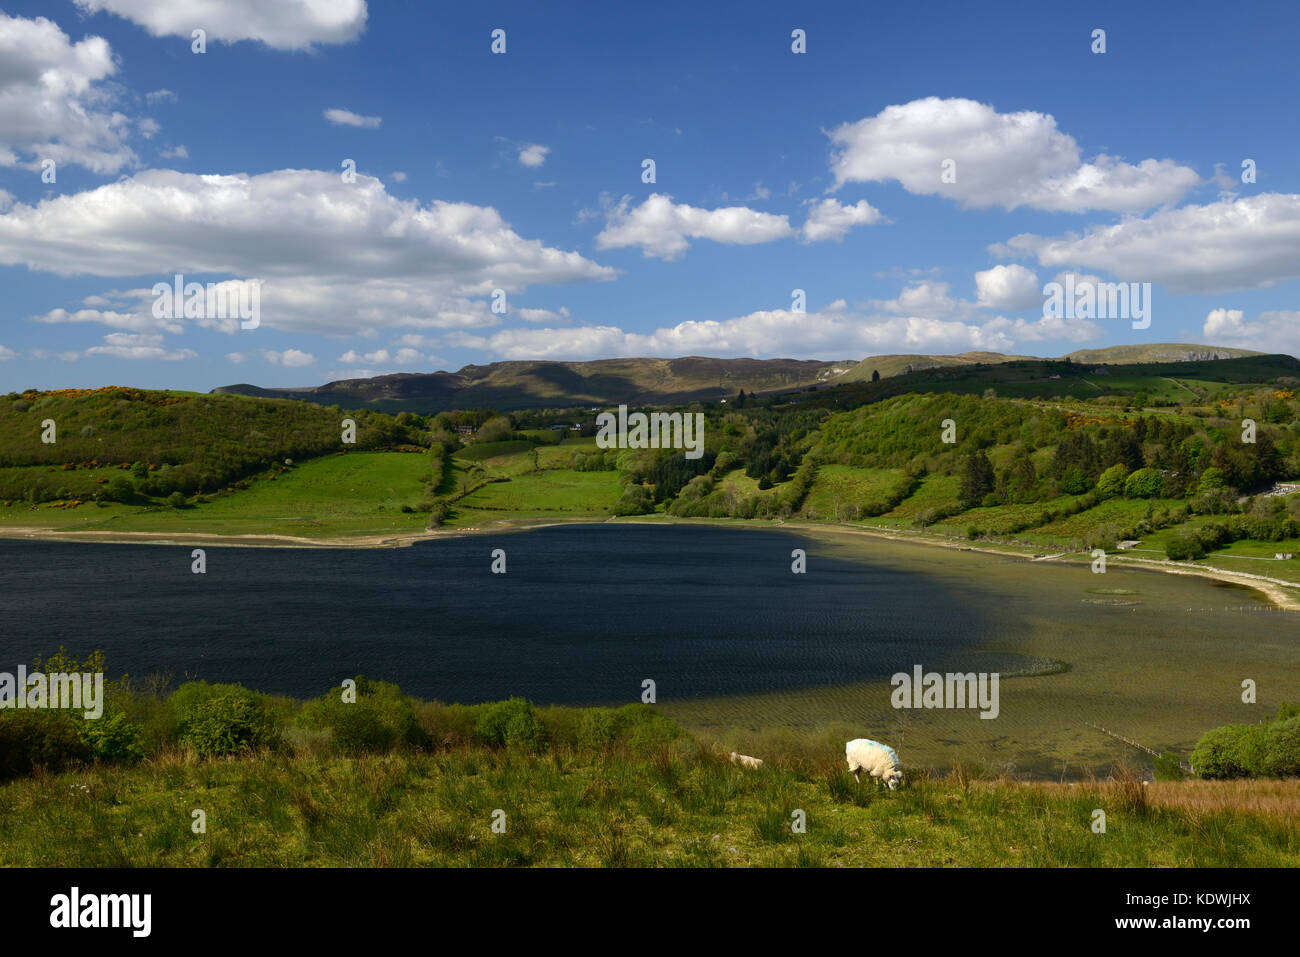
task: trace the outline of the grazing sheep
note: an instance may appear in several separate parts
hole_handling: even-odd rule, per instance
[[[859,738],[847,742],[845,752],[849,771],[854,774],[855,779],[860,781],[859,772],[865,771],[871,776],[886,784],[892,790],[897,788],[904,780],[897,754],[888,746],[872,740]]]
[[[734,763],[747,767],[754,768],[758,768],[763,765],[763,761],[754,757],[743,755],[733,751],[730,754],[730,760]]]

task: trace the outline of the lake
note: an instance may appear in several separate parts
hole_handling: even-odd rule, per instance
[[[1206,728],[1230,721],[1258,720],[1282,699],[1300,700],[1300,614],[1277,611],[1252,589],[1113,565],[1105,575],[1093,575],[1086,564],[1031,563],[1023,559],[831,533],[692,525],[592,524],[443,539],[395,549],[207,548],[207,574],[192,574],[189,547],[0,541],[6,583],[2,671],[66,645],[70,652],[105,651],[109,675],[166,673],[176,681],[199,678],[300,697],[317,696],[358,674],[394,682],[420,698],[470,703],[519,695],[544,704],[617,704],[640,700],[643,679],[654,680],[659,704],[680,721],[740,747],[758,748],[773,728],[811,736],[857,733],[906,744],[912,757],[941,763],[958,753],[1037,772],[1116,760],[1127,749],[1093,727],[1103,727],[1157,749],[1189,748]],[[999,719],[982,721],[974,711],[892,709],[888,677],[918,665],[931,669],[1002,673]],[[794,548],[808,552],[806,575],[790,571]],[[506,574],[492,574],[492,549],[506,551]],[[1258,703],[1241,702],[1244,679],[1257,683]]]
[[[936,661],[981,642],[996,625],[957,600],[945,583],[891,566],[813,557],[808,574],[792,574],[791,549],[817,547],[807,539],[758,531],[711,528],[585,525],[544,528],[524,534],[446,539],[399,549],[208,548],[205,574],[192,574],[189,547],[0,541],[0,559],[7,571],[5,656],[17,664],[63,645],[80,653],[102,648],[111,673],[152,674],[230,682],[298,697],[313,697],[357,674],[394,681],[413,695],[471,703],[518,695],[540,702],[573,703],[637,700],[645,677],[655,680],[660,697],[693,697],[766,692],[885,676],[912,665],[920,648]],[[506,551],[506,573],[490,571],[493,548]]]

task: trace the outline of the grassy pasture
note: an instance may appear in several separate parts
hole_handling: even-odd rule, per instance
[[[806,500],[806,505],[810,507],[820,516],[834,517],[837,497],[841,508],[856,504],[860,505],[884,500],[902,478],[903,469],[872,469],[832,464],[821,466]]]
[[[179,509],[161,505],[147,508],[114,504],[102,508],[90,502],[70,510],[43,505],[32,511],[23,502],[0,510],[0,523],[15,525],[53,525],[66,530],[101,531],[164,532],[224,535],[251,534],[281,534],[310,537],[326,537],[338,534],[375,534],[420,531],[428,516],[401,513],[401,506],[419,503],[430,475],[430,460],[426,454],[390,452],[350,452],[311,460],[271,477],[254,477],[247,489],[205,496],[209,501]]]
[[[958,766],[944,779],[918,773],[895,793],[856,781],[842,769],[842,756],[811,764],[742,769],[705,744],[680,740],[651,753],[554,748],[544,755],[470,747],[431,754],[397,754],[350,758],[267,755],[208,761],[173,754],[130,769],[108,766],[0,785],[0,865],[85,867],[520,866],[636,867],[821,866],[1097,867],[1300,866],[1300,782],[1160,782],[1148,788],[1131,775],[1070,786],[992,779],[978,767]],[[1089,827],[1095,807],[1107,811],[1107,836],[1100,840]],[[207,833],[191,833],[191,810],[198,805],[206,811]],[[493,811],[506,812],[506,833],[492,833]],[[792,832],[795,809],[805,815],[806,833]]]

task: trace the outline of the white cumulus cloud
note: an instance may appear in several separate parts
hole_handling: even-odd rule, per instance
[[[811,204],[811,210],[802,228],[802,241],[808,243],[829,240],[841,241],[854,225],[872,225],[882,220],[881,212],[863,199],[851,206],[841,204],[830,197]]]
[[[535,168],[543,165],[550,151],[550,147],[538,144],[529,144],[520,148],[518,155],[519,162],[526,167]]]
[[[0,166],[40,167],[42,160],[52,160],[58,165],[77,164],[99,174],[115,173],[128,166],[138,166],[137,156],[126,143],[135,121],[111,107],[115,92],[105,81],[117,71],[111,46],[101,37],[89,36],[74,44],[54,22],[43,17],[28,19],[0,14]],[[150,121],[144,121],[143,131],[150,132]]]
[[[323,116],[332,124],[362,128],[379,128],[382,122],[382,117],[376,116],[366,116],[341,108],[332,108],[324,110]]]
[[[969,208],[1003,207],[1008,210],[1023,206],[1050,211],[1080,212],[1090,210],[1136,212],[1179,201],[1201,181],[1195,171],[1170,159],[1146,159],[1135,165],[1104,154],[1084,163],[1076,140],[1059,130],[1053,116],[1031,111],[1001,114],[991,106],[967,99],[930,97],[884,108],[879,114],[839,126],[829,133],[833,145],[831,167],[836,189],[847,183],[897,181],[911,194],[948,196]],[[944,163],[953,161],[954,182],[943,182]]]
[[[1300,277],[1300,194],[1268,193],[1160,211],[1145,218],[1126,218],[1116,224],[1090,227],[1082,235],[1070,234],[1053,238],[1024,233],[989,249],[996,255],[1034,256],[1045,267],[1074,266],[1104,270],[1124,280],[1161,283],[1174,293],[1205,293],[1269,287]]]
[[[366,0],[176,0],[73,0],[84,13],[108,12],[132,21],[153,35],[183,37],[188,42],[194,29],[205,29],[208,39],[230,42],[253,40],[279,50],[306,50],[317,44],[339,44],[354,41],[363,32],[367,17]]]
[[[607,226],[596,237],[597,248],[639,247],[647,258],[678,259],[689,247],[689,239],[705,239],[724,244],[749,245],[796,237],[805,242],[840,240],[852,226],[883,221],[881,213],[864,200],[852,206],[843,205],[830,198],[813,204],[803,228],[797,231],[790,223],[788,216],[759,211],[745,206],[729,206],[711,210],[673,202],[670,195],[653,193],[638,206],[631,207],[632,197],[626,195],[616,204],[602,195]],[[580,214],[580,219],[590,218],[590,214]]]
[[[1227,346],[1268,353],[1281,353],[1300,357],[1300,310],[1275,310],[1261,312],[1255,321],[1247,321],[1242,310],[1218,308],[1208,313],[1202,328],[1202,338],[1207,344]]]
[[[333,171],[284,170],[260,174],[203,175],[151,169],[90,191],[53,196],[34,205],[14,204],[0,216],[0,265],[20,265],[65,276],[146,277],[145,287],[184,272],[187,281],[227,277],[261,280],[261,323],[268,328],[362,336],[384,328],[475,328],[500,324],[487,305],[493,289],[500,288],[513,295],[530,286],[615,278],[615,270],[515,233],[495,209],[466,203],[402,201],[387,193],[381,180],[362,175],[348,185]]]
[[[1013,311],[1042,305],[1043,296],[1037,275],[1032,270],[1017,264],[995,266],[988,270],[975,272],[975,278],[978,301],[981,306],[992,309]]]

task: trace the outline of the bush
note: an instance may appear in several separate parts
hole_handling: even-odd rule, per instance
[[[1125,480],[1124,489],[1125,496],[1129,498],[1151,498],[1159,496],[1163,489],[1164,482],[1159,472],[1150,468],[1143,468],[1135,471]]]
[[[1203,558],[1206,552],[1198,536],[1190,530],[1185,529],[1179,531],[1167,544],[1165,550],[1168,559],[1177,561],[1186,560],[1195,560]]]
[[[616,516],[630,516],[650,513],[654,511],[654,504],[645,486],[633,484],[627,487],[611,513]]]
[[[184,507],[185,503],[185,497],[183,493],[179,491],[173,491],[167,498],[167,504],[171,507],[177,509]]]
[[[224,755],[278,747],[280,743],[279,727],[268,697],[237,685],[190,682],[180,686],[173,695],[172,702],[179,742],[200,756]]]
[[[1216,467],[1209,467],[1202,474],[1197,489],[1197,493],[1203,495],[1211,492],[1223,490],[1227,488],[1226,476],[1222,470]]]
[[[1300,776],[1300,717],[1291,717],[1285,720],[1277,721],[1270,725],[1265,733],[1264,756],[1264,766],[1267,773],[1281,777]]]
[[[1107,499],[1124,495],[1126,480],[1129,474],[1127,467],[1122,464],[1116,464],[1105,470],[1098,479],[1096,489],[1099,497]]]
[[[617,724],[612,710],[603,708],[592,708],[584,711],[579,724],[578,739],[579,746],[585,749],[602,750],[610,746],[617,736]]]
[[[1084,546],[1089,551],[1099,548],[1111,553],[1116,550],[1121,531],[1117,525],[1111,524],[1104,524],[1091,529],[1084,537]]]
[[[119,475],[113,477],[104,488],[101,494],[103,499],[107,501],[122,503],[129,503],[135,499],[135,489],[131,481],[124,476]]]
[[[475,735],[483,743],[497,747],[517,747],[532,751],[541,751],[544,738],[543,729],[531,703],[522,698],[512,698],[507,701],[482,705],[475,727]]]
[[[359,675],[356,680],[356,701],[344,701],[342,691],[332,691],[307,703],[299,714],[298,723],[305,728],[332,731],[335,745],[342,754],[351,755],[387,752],[399,746],[423,747],[428,743],[429,737],[416,719],[414,702],[393,683],[371,680]]]
[[[1213,729],[1204,734],[1191,755],[1191,762],[1198,777],[1209,779],[1223,779],[1254,776],[1264,773],[1265,729],[1257,725],[1229,725]]]
[[[86,720],[81,730],[81,736],[95,760],[117,763],[136,764],[144,758],[143,731],[139,726],[128,721],[122,712],[116,712],[93,720]]]
[[[3,713],[0,717],[0,781],[28,775],[38,767],[53,771],[59,771],[75,763],[90,760],[92,752],[79,733],[78,722],[86,720],[79,716],[75,718],[64,712],[54,712],[46,710],[23,710]]]
[[[459,747],[469,744],[473,739],[476,720],[476,709],[470,706],[457,704],[445,705],[437,701],[420,703],[415,706],[416,720],[430,746],[437,747]]]
[[[619,737],[631,751],[643,754],[656,752],[681,738],[683,733],[675,723],[649,705],[643,704],[633,704],[622,707],[614,713],[619,726]]]
[[[542,727],[544,743],[551,748],[560,747],[575,748],[578,744],[579,726],[582,714],[581,709],[564,706],[551,706],[536,710],[536,716]]]
[[[1187,776],[1177,755],[1165,753],[1158,756],[1154,763],[1154,776],[1157,781],[1183,781]]]

